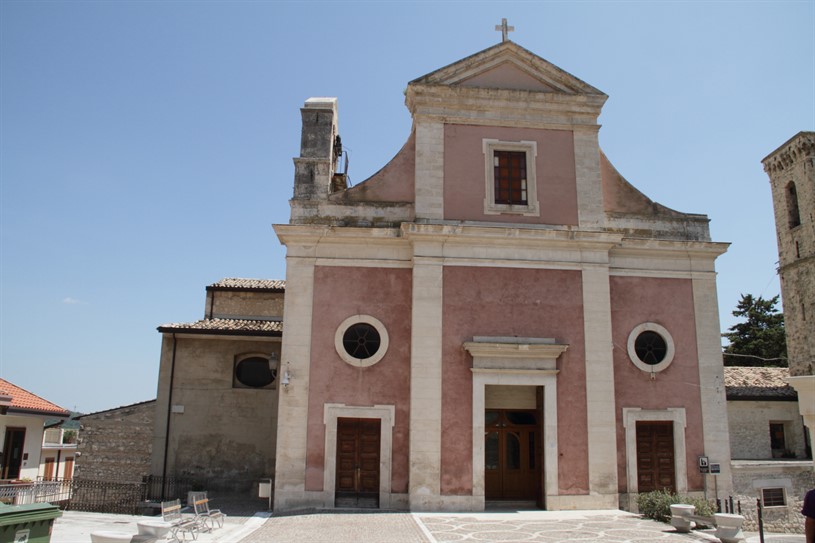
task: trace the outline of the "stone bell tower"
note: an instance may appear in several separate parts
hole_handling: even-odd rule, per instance
[[[815,132],[800,132],[761,161],[770,179],[774,208],[779,257],[779,271],[781,282],[790,373],[790,383],[798,392],[800,409],[811,436],[815,434],[815,331]]]

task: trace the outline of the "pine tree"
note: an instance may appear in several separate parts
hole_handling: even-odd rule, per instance
[[[723,335],[730,343],[724,350],[724,358],[726,366],[766,366],[787,367],[784,315],[776,309],[779,299],[778,295],[766,301],[760,296],[755,298],[750,294],[742,294],[736,308],[732,313],[736,317],[747,319],[732,326]]]

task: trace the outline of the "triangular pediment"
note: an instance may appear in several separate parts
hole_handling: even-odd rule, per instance
[[[420,84],[515,90],[576,95],[597,95],[606,96],[601,91],[511,41],[506,41],[489,48],[416,79],[410,84]]]

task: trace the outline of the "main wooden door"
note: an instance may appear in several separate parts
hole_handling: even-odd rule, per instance
[[[541,480],[541,437],[539,414],[534,410],[488,409],[485,414],[485,496],[487,500],[538,500],[540,496]]]
[[[380,431],[381,421],[377,419],[338,418],[337,423],[337,445],[335,507],[358,507],[377,508],[379,504],[380,470]]]
[[[638,489],[640,493],[666,489],[676,493],[674,446],[673,433],[673,422],[667,421],[641,421],[636,423]]]
[[[20,471],[22,465],[23,453],[26,432],[25,428],[7,428],[5,434],[4,449],[2,459],[2,465],[0,465],[0,479],[19,479]]]

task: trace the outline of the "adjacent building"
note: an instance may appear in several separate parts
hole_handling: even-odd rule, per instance
[[[815,333],[815,234],[815,132],[800,132],[763,159],[762,163],[770,179],[778,244],[779,264],[790,375],[789,383],[798,391],[799,406],[810,435],[815,435]]]
[[[67,418],[71,415],[67,410],[24,389],[4,379],[0,379],[0,436],[4,440],[0,444],[0,480],[36,480],[40,472],[40,461],[43,443],[44,423],[46,419]]]
[[[800,414],[797,393],[788,383],[790,371],[786,368],[768,367],[724,367],[732,457],[733,496],[741,505],[741,512],[746,518],[745,529],[758,530],[758,517],[755,504],[757,499],[761,499],[764,507],[762,522],[765,530],[772,532],[801,532],[803,527],[800,512],[805,492],[815,486],[815,473],[812,468],[812,445]]]

